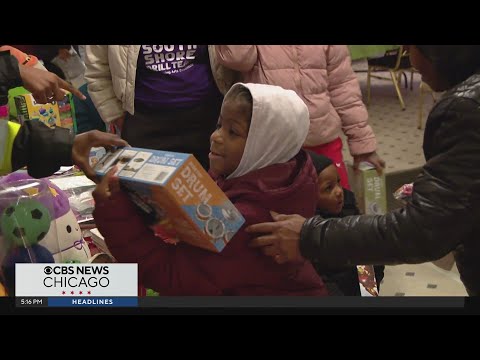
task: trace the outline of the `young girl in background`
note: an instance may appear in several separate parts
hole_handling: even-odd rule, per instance
[[[376,154],[376,141],[374,133],[368,122],[368,112],[362,101],[362,95],[357,77],[352,68],[348,47],[344,45],[216,45],[215,50],[219,64],[241,73],[242,81],[274,85],[295,91],[302,99],[308,107],[310,120],[309,132],[304,144],[305,148],[328,157],[333,161],[340,175],[342,186],[349,189],[348,177],[342,153],[342,141],[339,134],[343,132],[347,139],[348,145],[355,168],[362,161],[370,161],[380,172],[386,163]]]

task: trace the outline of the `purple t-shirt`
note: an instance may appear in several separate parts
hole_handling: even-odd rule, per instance
[[[167,108],[192,107],[210,97],[218,96],[219,93],[212,75],[207,45],[142,45],[139,53],[137,67],[135,90],[135,105],[161,109]]]

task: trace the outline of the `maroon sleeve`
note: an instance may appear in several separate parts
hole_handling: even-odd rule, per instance
[[[162,295],[221,295],[220,289],[211,283],[207,277],[197,268],[196,263],[192,257],[192,252],[186,245],[170,245],[154,235],[144,222],[143,218],[125,193],[121,192],[115,194],[107,201],[96,204],[94,215],[98,229],[104,237],[109,249],[118,262],[125,263],[138,263],[138,269],[139,283],[158,292]],[[201,248],[193,253],[197,257],[202,255]]]

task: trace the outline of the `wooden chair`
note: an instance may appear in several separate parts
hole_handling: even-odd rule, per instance
[[[398,49],[387,51],[383,56],[374,58],[367,58],[368,65],[367,84],[367,107],[370,103],[371,99],[371,78],[388,79],[388,78],[373,74],[376,72],[389,72],[399,100],[402,110],[405,110],[405,104],[400,90],[401,78],[403,74],[405,81],[405,85],[406,89],[408,86],[406,73],[411,71],[411,81],[410,88],[413,89],[413,68],[410,62],[408,53],[404,49],[402,45]]]

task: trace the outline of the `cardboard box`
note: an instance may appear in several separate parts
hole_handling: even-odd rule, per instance
[[[76,133],[77,131],[77,125],[75,113],[75,109],[73,99],[73,94],[67,93],[62,101],[58,101],[58,106],[59,110],[61,127],[70,129],[71,132]]]
[[[17,118],[18,122],[22,123],[26,121],[36,119],[51,127],[57,126],[70,129],[71,132],[76,133],[76,120],[72,93],[67,93],[62,101],[43,104],[38,104],[30,93],[15,96],[14,100],[17,112]]]
[[[96,165],[106,154],[106,152],[105,148],[101,147],[95,147],[90,149],[89,160],[90,165],[92,168],[96,166]]]
[[[194,157],[194,155],[136,148],[124,148],[112,153],[108,153],[100,161],[95,168],[97,175],[104,176],[114,164],[118,167],[117,173],[123,188],[127,190],[134,203],[142,209],[157,235],[163,239],[176,238],[189,244],[215,252],[221,252],[226,245],[245,222],[244,218]]]
[[[387,200],[385,174],[379,176],[373,166],[365,161],[359,164],[359,173],[354,173],[353,168],[349,165],[349,181],[356,198],[361,213],[366,214],[380,215],[387,213]]]
[[[50,127],[61,126],[59,110],[57,103],[55,101],[51,103],[43,104],[37,104],[37,103],[31,94],[23,94],[15,97],[15,103],[17,111],[17,118],[19,122],[23,124],[25,121],[32,120],[36,119],[44,123]]]
[[[387,213],[387,200],[385,174],[379,176],[374,166],[366,162],[362,162],[359,166],[359,173],[355,173],[352,166],[348,166],[349,172],[349,181],[356,198],[359,209],[361,213],[366,214],[381,215]],[[361,296],[379,296],[378,287],[376,283],[374,267],[371,265],[357,265],[357,270],[359,281]]]

